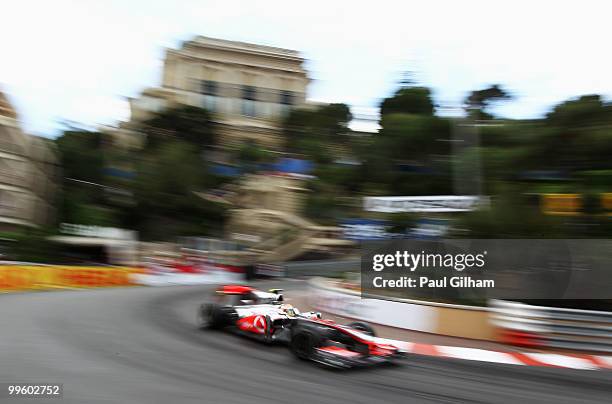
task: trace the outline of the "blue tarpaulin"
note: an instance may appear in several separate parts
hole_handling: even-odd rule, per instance
[[[228,176],[232,177],[237,176],[241,174],[241,170],[239,168],[232,166],[220,164],[216,164],[211,166],[210,171],[214,174],[224,176]]]
[[[291,158],[280,158],[277,162],[270,164],[261,164],[256,167],[258,171],[273,171],[287,173],[307,175],[311,173],[313,169],[313,164],[311,161]],[[242,174],[242,169],[231,165],[223,164],[213,164],[210,169],[213,174],[232,177]]]
[[[281,158],[275,165],[275,171],[298,174],[303,174],[305,175],[310,174],[313,169],[313,165],[311,161],[291,158]]]

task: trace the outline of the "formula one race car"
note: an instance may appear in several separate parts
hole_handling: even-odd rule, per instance
[[[406,354],[403,350],[375,336],[374,330],[366,323],[358,322],[342,325],[330,320],[322,319],[320,313],[311,311],[302,313],[296,308],[283,302],[282,289],[273,289],[268,292],[260,291],[248,286],[238,285],[226,285],[217,290],[215,302],[203,303],[198,310],[198,323],[201,328],[231,328],[237,333],[254,338],[267,343],[282,343],[288,345],[292,353],[299,359],[312,361],[336,368],[345,368],[393,362]]]

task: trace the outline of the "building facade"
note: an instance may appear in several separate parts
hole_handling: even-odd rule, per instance
[[[54,203],[58,184],[58,164],[57,157],[52,146],[48,140],[26,134],[21,130],[16,112],[4,94],[0,91],[0,231],[11,231],[25,227],[41,227],[53,224],[55,217]]]
[[[213,113],[221,145],[233,145],[242,141],[251,140],[270,147],[280,145],[279,124],[281,119],[291,108],[306,105],[306,90],[309,80],[303,66],[304,60],[297,51],[199,36],[190,41],[184,42],[180,49],[168,49],[165,56],[162,83],[161,87],[143,90],[141,97],[130,99],[131,123],[142,121],[155,112],[178,105],[188,105],[206,108]]]

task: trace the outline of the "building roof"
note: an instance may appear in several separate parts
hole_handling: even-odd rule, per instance
[[[210,47],[226,49],[230,49],[243,52],[254,53],[270,56],[276,56],[296,58],[301,58],[301,57],[298,51],[284,48],[249,43],[202,36],[196,36],[193,40],[185,42],[185,45],[198,45],[206,47]]]

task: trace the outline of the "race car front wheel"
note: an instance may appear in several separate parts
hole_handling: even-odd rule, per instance
[[[320,337],[316,334],[310,331],[305,330],[303,331],[299,331],[294,334],[290,342],[290,349],[293,354],[298,358],[302,360],[310,360],[313,356],[317,347],[321,346],[321,342]]]

